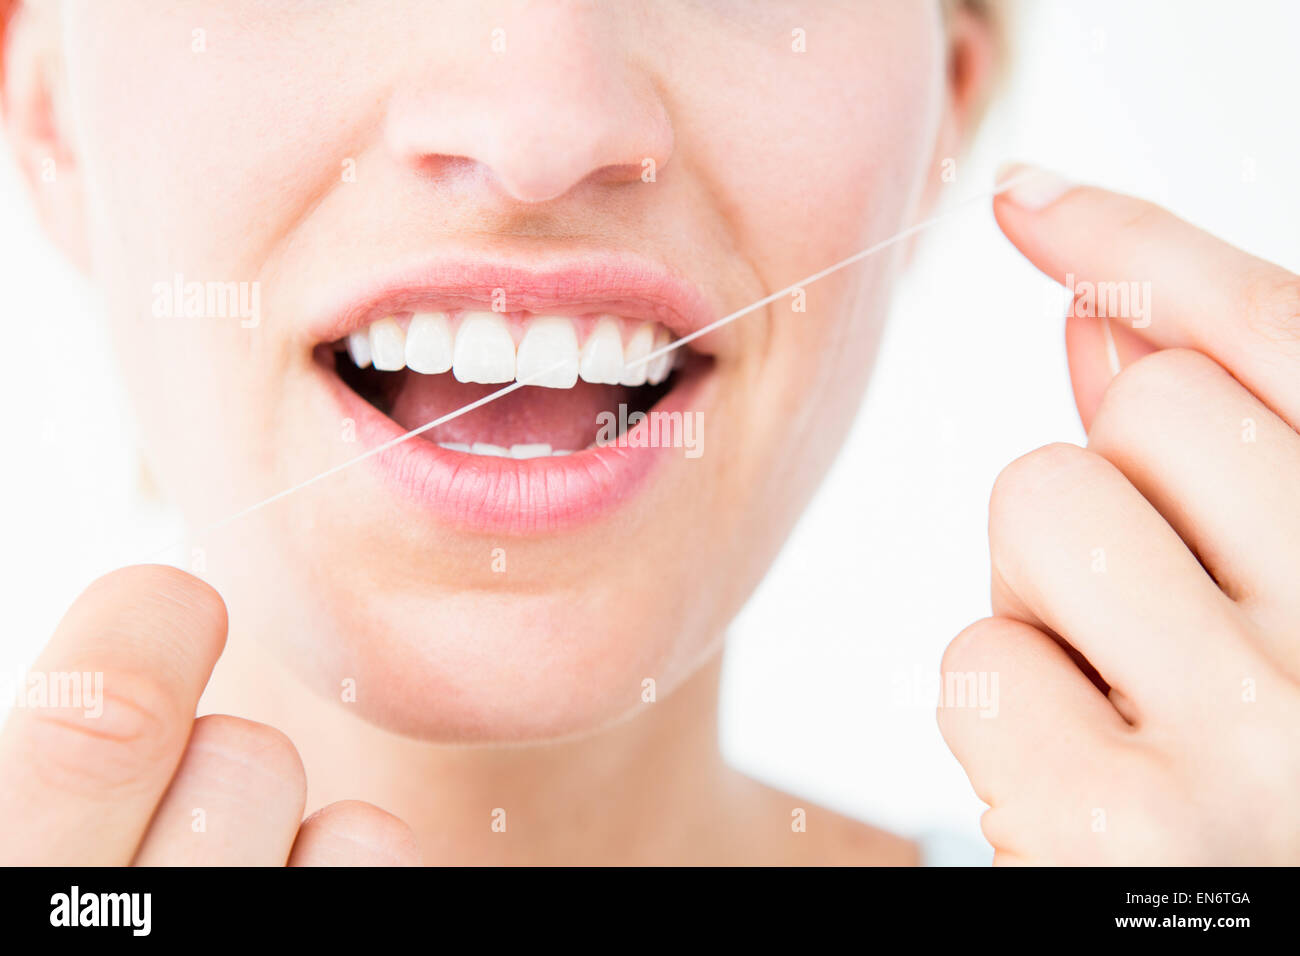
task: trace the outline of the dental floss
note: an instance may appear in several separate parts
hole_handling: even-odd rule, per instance
[[[992,190],[971,196],[956,203],[944,212],[936,214],[776,292],[624,365],[625,369],[636,368],[723,327],[740,318],[792,294],[806,286],[863,260],[933,226],[971,204],[988,200],[1042,173],[1032,167],[996,185]],[[545,377],[565,364],[562,360],[522,380],[518,380],[479,399],[423,425],[417,427],[224,518],[200,528],[191,535],[152,552],[145,560],[150,560],[184,545],[193,538],[200,538],[343,470],[459,417]],[[1113,351],[1113,340],[1107,323],[1108,352]],[[1118,357],[1115,353],[1111,364],[1118,372]]]
[[[1100,318],[1102,326],[1108,363],[1113,378],[1119,374],[1122,368],[1109,318],[1104,317]]]

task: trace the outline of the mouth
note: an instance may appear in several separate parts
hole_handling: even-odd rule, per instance
[[[549,274],[520,283],[517,270],[508,277],[515,285],[493,285],[491,304],[527,302],[532,308],[492,311],[473,288],[410,285],[375,296],[328,326],[332,337],[314,345],[314,357],[364,443],[379,446],[522,381],[514,390],[384,450],[376,458],[380,468],[409,496],[439,512],[444,520],[468,530],[516,533],[554,531],[594,517],[627,499],[664,457],[690,457],[669,433],[692,413],[716,360],[705,340],[670,349],[676,340],[708,321],[702,308],[685,313],[661,297],[628,295],[624,287],[599,297],[591,275]]]
[[[702,358],[684,349],[664,352],[675,337],[658,322],[629,320],[615,315],[564,316],[474,311],[421,311],[386,315],[330,345],[335,373],[355,393],[406,431],[414,429],[483,398],[516,380],[531,383],[418,436],[448,450],[475,456],[527,459],[570,455],[624,438],[624,432],[602,427],[613,420],[620,429],[651,410],[673,388],[678,366]]]

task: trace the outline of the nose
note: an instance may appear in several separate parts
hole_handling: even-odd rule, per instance
[[[385,120],[385,141],[390,152],[402,165],[428,176],[469,164],[488,171],[499,188],[516,201],[534,204],[556,199],[583,183],[622,183],[645,177],[648,169],[657,177],[668,162],[673,149],[672,126],[651,74],[639,66],[621,38],[616,4],[552,1],[517,6],[499,25],[461,44],[449,58],[413,68],[393,92]]]

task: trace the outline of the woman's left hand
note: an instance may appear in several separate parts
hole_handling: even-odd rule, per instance
[[[941,702],[941,730],[988,809],[981,823],[999,864],[1300,864],[1300,427],[1300,277],[1221,242],[1151,204],[1095,188],[1070,187],[1039,176],[999,197],[994,208],[1003,231],[1039,269],[1076,290],[1066,334],[1076,398],[1088,433],[1087,449],[1056,443],[1017,459],[998,477],[989,506],[993,617],[969,626],[949,646],[942,664],[945,688],[964,686],[963,675],[997,676],[996,708]]]

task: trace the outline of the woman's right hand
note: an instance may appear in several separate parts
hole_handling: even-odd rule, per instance
[[[0,864],[71,865],[418,865],[416,836],[403,822],[370,804],[348,801],[332,804],[303,822],[307,778],[292,741],[270,726],[222,714],[194,718],[199,697],[225,644],[227,612],[218,593],[195,577],[167,566],[133,566],[113,572],[90,585],[70,608],[24,684],[24,705],[14,707],[0,737]],[[75,673],[92,689],[102,687],[100,699],[42,702],[32,688]]]

